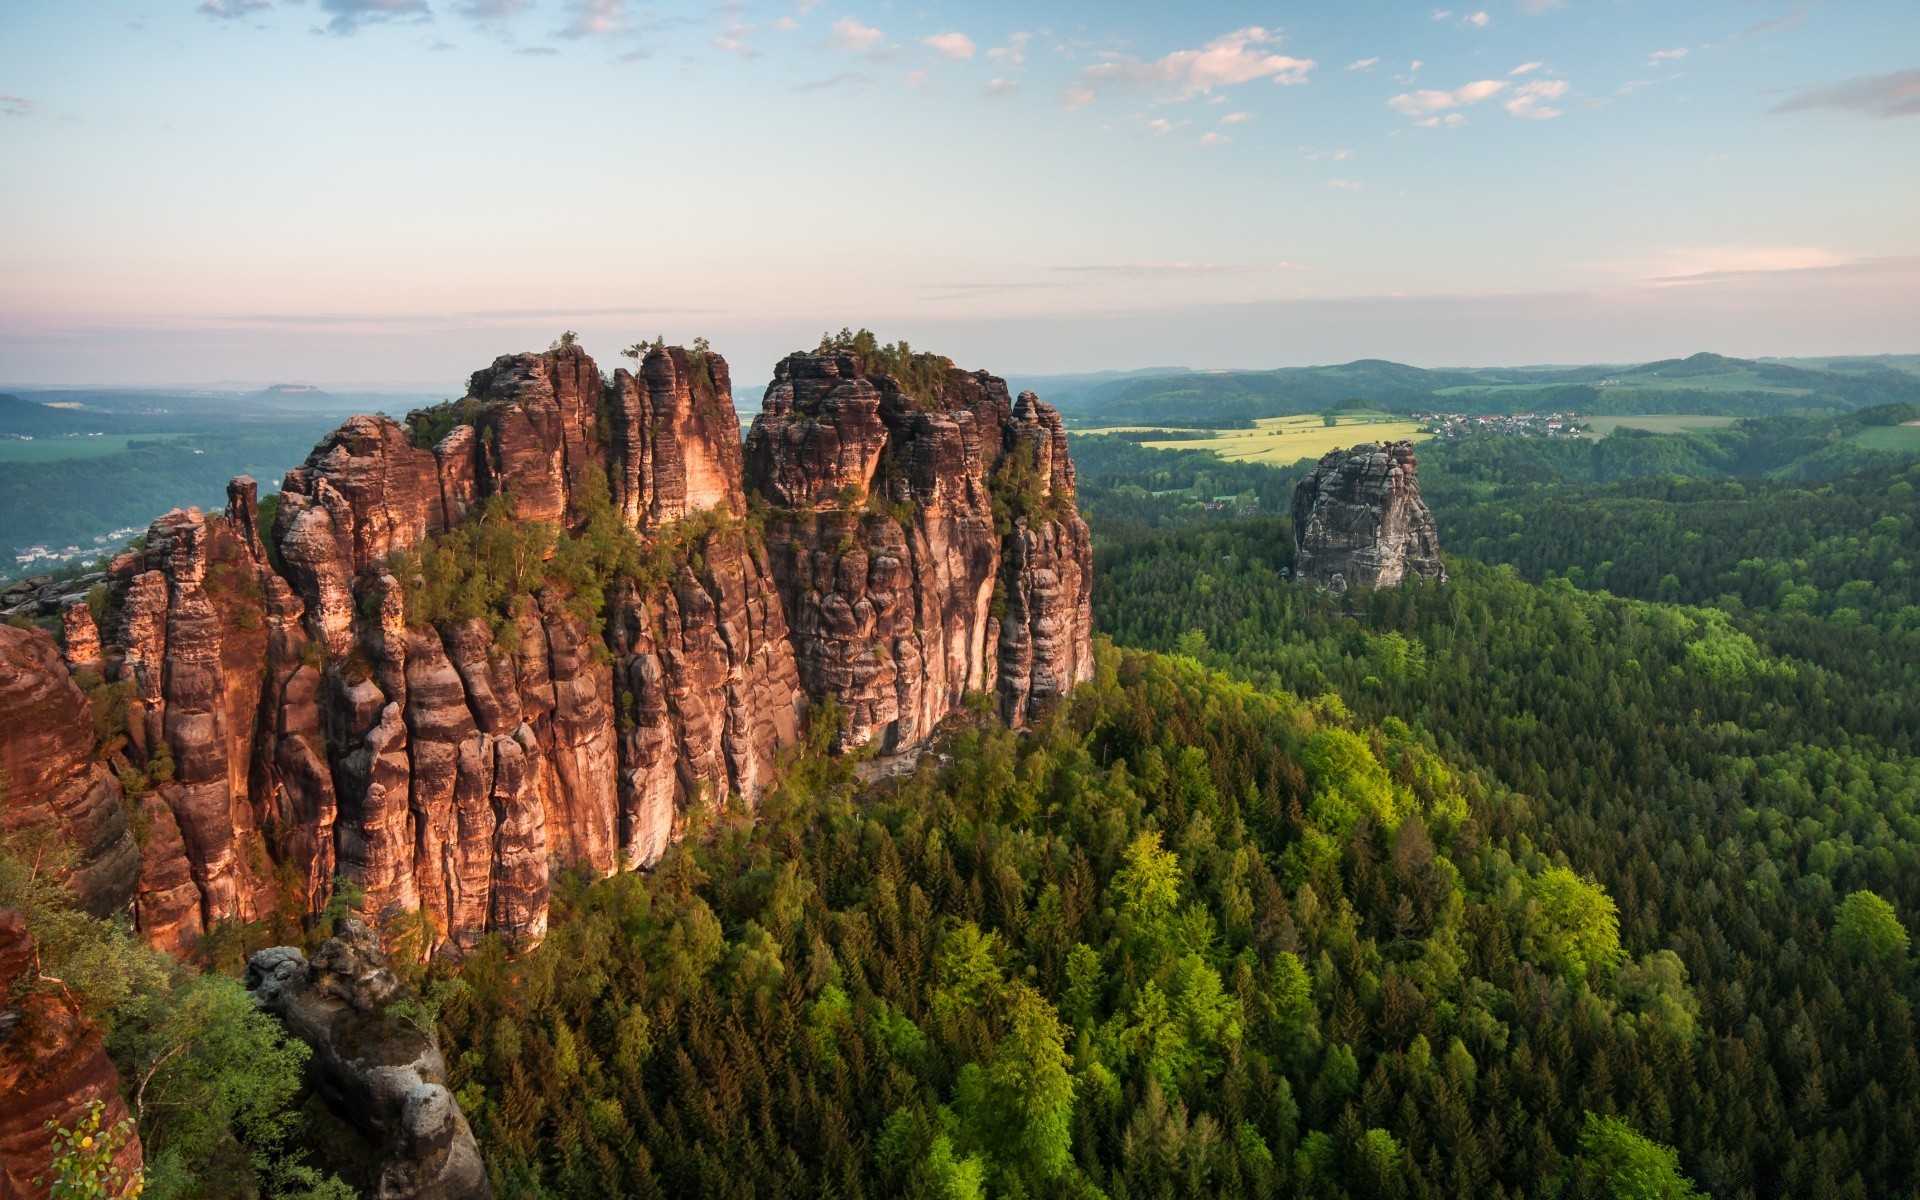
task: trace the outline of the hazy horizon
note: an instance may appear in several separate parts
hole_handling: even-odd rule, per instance
[[[1192,6],[735,0],[716,6],[607,0],[177,0],[137,11],[86,0],[9,11],[0,43],[0,142],[11,184],[0,197],[0,376],[51,386],[184,379],[452,378],[572,327],[603,357],[640,338],[705,336],[742,367],[769,363],[828,328],[859,324],[1006,374],[1068,373],[1176,362],[1227,370],[1384,358],[1413,363],[1640,362],[1708,350],[1741,357],[1898,353],[1912,348],[1920,302],[1920,8],[1732,0],[1683,6],[1528,0],[1447,9],[1428,4]]]

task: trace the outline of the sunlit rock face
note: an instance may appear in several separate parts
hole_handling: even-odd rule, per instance
[[[1296,576],[1332,589],[1393,587],[1412,577],[1446,581],[1434,520],[1419,493],[1416,456],[1410,442],[1367,444],[1329,453],[1294,489],[1292,508]]]
[[[654,347],[610,375],[573,344],[500,358],[474,375],[463,399],[394,420],[355,416],[324,438],[263,505],[253,479],[235,479],[225,512],[172,511],[106,573],[107,616],[68,611],[67,662],[46,634],[0,628],[0,706],[9,706],[0,751],[12,779],[7,812],[60,821],[83,851],[77,881],[92,908],[131,912],[147,938],[178,953],[221,923],[323,908],[344,879],[376,923],[426,929],[418,952],[467,952],[490,932],[524,945],[544,936],[552,875],[568,868],[603,874],[657,863],[698,804],[757,797],[814,712],[838,711],[837,743],[913,752],[974,692],[1016,727],[1092,672],[1090,535],[1073,507],[1074,477],[1058,415],[990,374],[950,370],[920,397],[850,355],[793,355],[780,364],[743,451],[727,362],[706,350]],[[489,511],[505,528],[629,539],[643,567],[582,598],[529,562],[524,589],[479,610],[407,611],[425,576],[423,555],[443,553]],[[96,748],[77,679],[106,684],[127,714],[110,747]],[[124,804],[120,779],[138,776],[145,791]]]

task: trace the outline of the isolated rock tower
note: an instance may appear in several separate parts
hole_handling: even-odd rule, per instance
[[[1368,444],[1328,453],[1295,488],[1292,505],[1296,577],[1340,592],[1352,587],[1373,589],[1396,586],[1411,577],[1446,582],[1435,523],[1419,492],[1415,454],[1410,441]]]

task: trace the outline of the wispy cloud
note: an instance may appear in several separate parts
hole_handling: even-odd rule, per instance
[[[1510,77],[1524,75],[1542,69],[1547,64],[1537,61],[1530,61],[1514,68],[1508,73]]]
[[[529,7],[528,0],[464,0],[453,5],[453,11],[458,15],[480,22],[498,21],[516,15]]]
[[[748,58],[756,57],[759,52],[748,43],[751,35],[758,30],[758,26],[746,23],[736,23],[725,26],[710,42],[717,49]]]
[[[1536,80],[1522,85],[1502,103],[1505,109],[1514,116],[1535,119],[1550,119],[1563,115],[1561,110],[1552,106],[1551,102],[1561,99],[1570,88],[1566,80]]]
[[[1798,25],[1804,18],[1810,6],[1803,6],[1794,9],[1780,16],[1759,23],[1733,36],[1738,37],[1747,37],[1762,36]]]
[[[1655,66],[1665,62],[1676,61],[1685,57],[1689,52],[1687,48],[1682,47],[1653,52],[1646,65]]]
[[[1335,178],[1328,181],[1327,188],[1335,190],[1360,190],[1365,186],[1362,182],[1346,178]]]
[[[323,31],[336,36],[350,36],[367,25],[390,21],[419,21],[430,20],[432,15],[426,0],[321,0],[319,7],[323,13],[332,14]]]
[[[1198,144],[1203,147],[1228,144],[1234,139],[1229,135],[1214,131],[1208,131],[1202,135]]]
[[[12,117],[32,117],[46,115],[44,109],[34,101],[27,98],[8,93],[0,95],[0,115]]]
[[[1510,86],[1505,80],[1478,80],[1452,90],[1424,89],[1391,97],[1387,103],[1405,116],[1427,119],[1421,124],[1458,123],[1453,121],[1433,121],[1434,116],[1484,101],[1507,90]]]
[[[558,32],[558,36],[573,38],[598,37],[618,37],[631,31],[632,23],[627,0],[573,0],[571,20]]]
[[[204,0],[195,7],[197,12],[210,17],[223,20],[236,20],[244,18],[257,11],[271,9],[272,5],[269,0]]]
[[[1286,261],[1266,263],[1201,263],[1179,261],[1175,262],[1139,262],[1055,267],[1055,271],[1066,273],[1136,277],[1172,277],[1240,274],[1292,271],[1300,269],[1302,265]]]
[[[1029,32],[1021,31],[1009,35],[1005,44],[986,50],[986,57],[993,61],[1012,66],[1022,65],[1026,61],[1028,45],[1033,35]]]
[[[976,46],[973,40],[962,32],[942,32],[921,39],[922,44],[930,48],[943,57],[962,60],[973,58],[976,52]]]
[[[1245,111],[1237,111],[1226,114],[1219,119],[1218,124],[1222,126],[1230,126],[1250,120],[1253,114]]]
[[[1280,44],[1280,35],[1255,25],[1225,34],[1196,49],[1175,51],[1151,62],[1119,57],[1082,68],[1076,83],[1062,93],[1062,103],[1071,108],[1091,101],[1098,90],[1112,88],[1170,87],[1174,99],[1184,99],[1220,88],[1266,79],[1281,85],[1304,84],[1316,62],[1277,53],[1272,49]]]
[[[834,23],[829,33],[829,43],[835,48],[848,53],[871,53],[880,48],[885,40],[885,34],[878,28],[865,25],[852,16],[847,16]]]
[[[873,75],[851,72],[843,72],[827,78],[806,82],[789,89],[797,93],[804,93],[842,89],[853,90],[873,85],[879,81]]]
[[[1920,69],[1911,69],[1883,75],[1857,77],[1834,84],[1807,90],[1775,106],[1771,111],[1775,113],[1789,113],[1819,109],[1849,110],[1877,118],[1890,118],[1920,115]]]
[[[1002,78],[996,77],[981,88],[980,96],[985,99],[1002,99],[1012,95],[1019,91],[1021,86],[1019,82]]]
[[[1463,17],[1461,23],[1479,28],[1487,28],[1491,23],[1491,19],[1488,13],[1484,11],[1477,11]]]
[[[1349,71],[1358,71],[1370,69],[1381,61],[1378,56],[1371,56],[1348,63],[1344,70]]]

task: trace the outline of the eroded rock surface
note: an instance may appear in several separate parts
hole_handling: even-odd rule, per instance
[[[471,1130],[447,1085],[446,1064],[433,1034],[407,1015],[391,1010],[395,1001],[411,996],[388,967],[377,933],[361,922],[350,917],[336,923],[335,936],[323,943],[310,962],[297,947],[278,947],[257,952],[249,962],[246,985],[260,1009],[276,1017],[290,1034],[313,1048],[307,1067],[309,1082],[335,1115],[358,1129],[380,1153],[380,1172],[369,1195],[375,1200],[482,1200],[493,1194]]]
[[[1292,505],[1296,576],[1332,589],[1393,587],[1412,577],[1446,581],[1434,519],[1420,496],[1413,445],[1403,442],[1369,444],[1329,453],[1295,488]]]
[[[0,629],[0,757],[15,780],[8,807],[58,819],[80,843],[90,905],[132,911],[149,940],[181,953],[202,933],[283,907],[318,913],[344,878],[376,924],[423,913],[431,933],[420,953],[471,951],[490,932],[524,945],[545,935],[552,875],[567,868],[600,874],[653,864],[682,833],[693,805],[757,797],[818,700],[838,703],[838,743],[911,753],[972,693],[989,696],[1014,726],[1091,672],[1090,539],[1072,504],[1074,477],[1058,415],[1031,395],[1012,398],[1000,378],[946,367],[912,394],[853,354],[794,355],[782,362],[743,452],[727,362],[704,349],[653,348],[610,377],[573,344],[501,358],[474,375],[465,398],[395,421],[368,415],[347,420],[285,477],[270,520],[251,478],[232,482],[225,512],[175,511],[154,521],[143,547],[118,556],[104,576],[107,615],[96,623],[84,594],[63,598],[70,664],[41,633]],[[489,511],[501,529],[548,528],[555,537],[630,539],[636,566],[606,586],[562,583],[539,561],[518,565],[530,583],[504,599],[408,612],[427,576],[422,557]],[[126,712],[99,751],[73,673]],[[134,780],[140,854],[127,834],[119,779]]]

